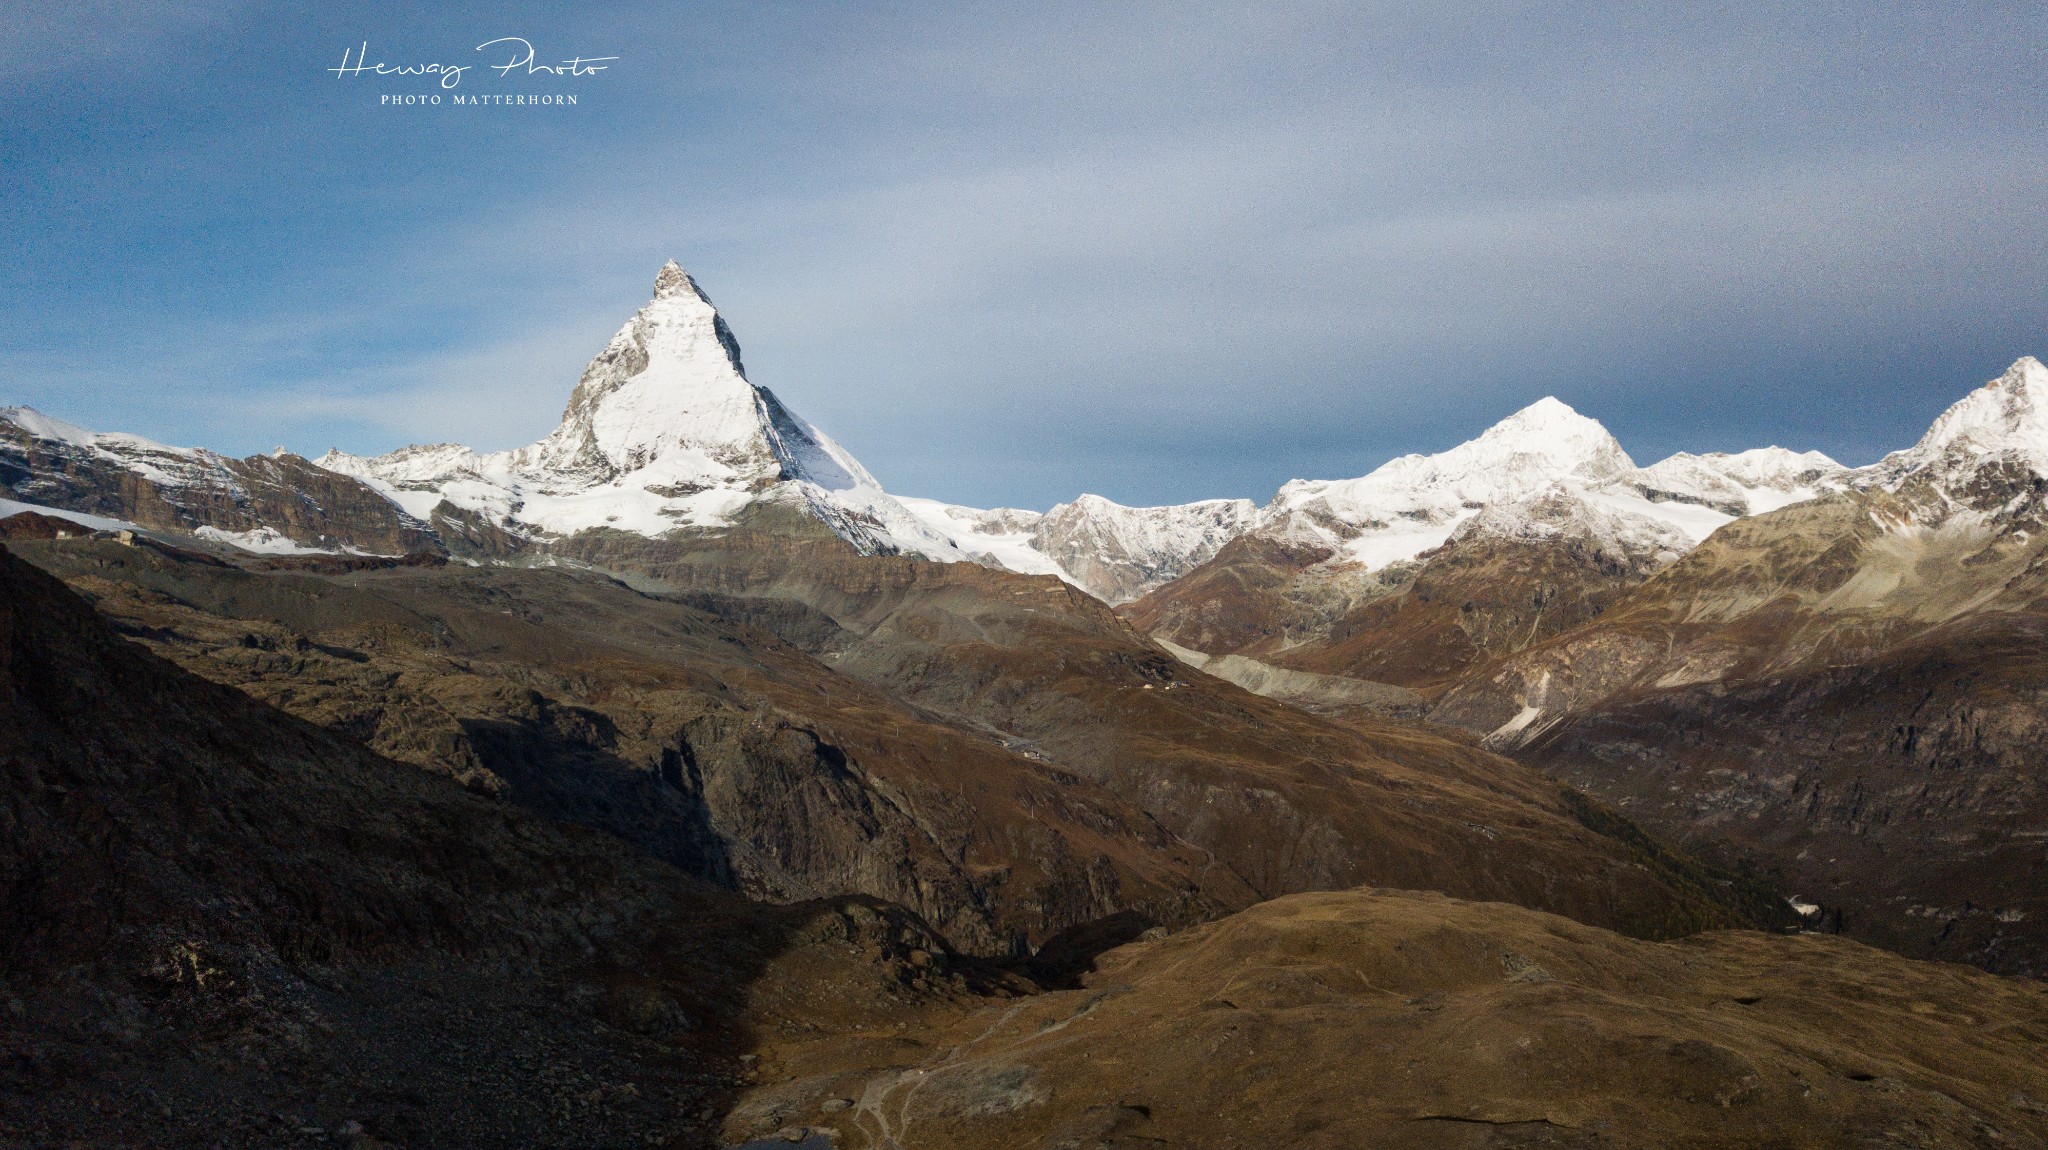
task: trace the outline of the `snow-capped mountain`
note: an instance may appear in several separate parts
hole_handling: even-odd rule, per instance
[[[1914,446],[1897,452],[1858,472],[1859,480],[1893,489],[1920,475],[1947,484],[1963,483],[1987,465],[2011,465],[2048,477],[2048,368],[2032,356],[2020,358],[2000,376],[1972,392],[1943,412]]]
[[[746,377],[737,341],[704,292],[672,259],[657,274],[652,300],[629,320],[587,367],[571,395],[560,425],[540,442],[515,450],[483,454],[455,445],[414,446],[368,459],[331,450],[318,466],[362,480],[417,518],[427,519],[444,503],[515,534],[544,539],[604,528],[656,537],[678,528],[723,528],[757,502],[804,509],[866,553],[915,553],[945,561],[963,557],[888,494],[852,455]]]
[[[921,499],[898,500],[975,562],[1022,573],[1055,575],[1114,605],[1132,600],[1194,569],[1252,524],[1257,508],[1248,500],[1211,500],[1179,505],[1131,508],[1090,493],[1041,513],[1008,508],[984,510]]]
[[[1035,525],[1034,545],[1090,591],[1111,604],[1129,601],[1182,575],[1208,559],[1250,525],[1257,509],[1249,500],[1214,500],[1160,507],[1129,508],[1098,496],[1084,494],[1074,501],[1054,507]]]
[[[1848,470],[1816,451],[1799,454],[1775,447],[1734,454],[1678,455],[1640,469],[1604,426],[1548,396],[1502,420],[1474,439],[1437,454],[1400,456],[1361,478],[1334,481],[1296,480],[1284,485],[1251,528],[1257,534],[1291,544],[1331,549],[1333,562],[1373,570],[1412,558],[1449,541],[1468,520],[1491,508],[1486,530],[1512,529],[1517,506],[1557,508],[1560,500],[1576,500],[1600,510],[1575,513],[1580,525],[1596,525],[1630,546],[1663,549],[1666,540],[1681,540],[1680,553],[1727,521],[1808,498],[1839,482]]]
[[[1796,453],[1776,446],[1735,453],[1677,454],[1627,476],[1622,482],[1653,501],[1690,503],[1714,509],[1732,517],[1759,514],[1811,498],[1842,483],[1849,470],[1820,452]]]

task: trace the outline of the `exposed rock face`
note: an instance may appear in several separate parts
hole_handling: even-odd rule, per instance
[[[1171,937],[1135,942],[1100,956],[1082,988],[1037,996],[1004,1013],[933,1009],[905,1038],[781,1038],[763,1051],[769,1081],[744,1098],[725,1127],[729,1140],[766,1132],[758,1116],[775,1108],[811,1111],[834,1094],[859,1102],[814,1120],[836,1132],[833,1144],[992,1148],[1184,1146],[1462,1148],[1533,1146],[1643,1148],[1733,1146],[2048,1145],[2048,1037],[2040,1029],[2048,993],[2040,984],[1910,961],[1836,938],[1719,932],[1672,944],[1641,943],[1524,909],[1407,892],[1362,890],[1290,896]]]
[[[92,433],[21,407],[0,409],[0,494],[29,503],[87,513],[158,529],[190,533],[211,532],[218,539],[256,551],[351,550],[390,554],[442,549],[425,522],[411,517],[367,486],[286,453],[234,459],[203,450],[169,447],[134,436]]]
[[[778,902],[857,892],[912,906],[961,948],[985,954],[1019,954],[1061,930],[1118,912],[1140,912],[1159,922],[1186,922],[1249,903],[1252,892],[1126,801],[1058,768],[919,714],[872,688],[834,673],[766,632],[729,625],[691,605],[637,593],[603,577],[563,570],[447,567],[262,573],[186,562],[145,549],[79,542],[31,548],[34,558],[73,579],[133,634],[192,670],[364,741],[381,751],[536,811],[610,832],[707,881]]]

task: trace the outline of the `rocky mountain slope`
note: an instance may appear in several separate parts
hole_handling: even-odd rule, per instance
[[[17,544],[24,555],[66,578],[127,632],[172,661],[487,795],[614,834],[708,883],[777,902],[860,893],[911,906],[962,951],[1021,955],[1064,929],[1123,911],[1181,924],[1247,905],[1254,894],[1130,803],[1059,767],[945,723],[826,667],[762,629],[733,625],[677,599],[641,594],[601,575],[562,569],[368,564],[351,571],[323,558],[267,561],[268,571],[105,540]]]
[[[966,992],[943,943],[910,913],[858,899],[766,908],[701,885],[636,847],[492,800],[172,666],[111,632],[89,605],[48,576],[0,550],[0,1037],[0,1144],[161,1147],[627,1145],[705,1146],[749,1070],[740,1055],[764,1032],[884,1026],[921,998]]]
[[[1368,882],[1452,887],[1654,934],[1719,917],[1739,902],[1745,915],[1776,913],[1746,893],[1690,872],[1639,869],[1636,848],[1609,835],[1555,788],[1503,759],[1440,736],[1397,725],[1330,722],[1194,672],[1140,635],[1103,603],[1058,581],[956,564],[857,555],[823,532],[806,539],[784,525],[702,539],[587,538],[577,558],[668,593],[700,593],[692,601],[729,620],[770,628],[834,668],[924,711],[990,736],[1106,788],[1210,856],[1260,896]]]
[[[1370,890],[1297,896],[1101,953],[1136,930],[1108,923],[1049,966],[1007,970],[960,959],[912,913],[859,898],[766,907],[702,885],[620,838],[561,825],[196,677],[117,637],[76,594],[0,550],[0,884],[0,1140],[23,1145],[185,1146],[712,1147],[764,1136],[774,1145],[885,1147],[1209,1145],[1845,1145],[1876,1141],[2040,1147],[2048,1137],[2042,988],[1871,951],[1837,939],[1731,932],[1654,945],[1512,906]],[[331,624],[360,604],[352,584],[438,568],[301,558],[267,560],[280,585],[238,583],[219,599],[249,606],[296,597]],[[65,538],[110,591],[127,571],[106,543]],[[196,609],[159,592],[157,617],[195,627]],[[650,649],[680,639],[672,621],[647,639]],[[158,632],[149,641],[168,650],[201,644]],[[440,622],[456,633],[479,622],[450,611]],[[277,632],[243,623],[257,650]]]
[[[320,574],[307,557],[264,572],[88,539],[20,546],[71,581],[137,637],[192,669],[515,803],[615,833],[706,879],[772,900],[862,892],[913,906],[964,951],[1022,954],[1062,930],[1119,912],[1175,925],[1289,891],[1385,880],[1518,901],[1649,935],[1779,917],[1768,888],[1734,887],[1589,813],[1550,783],[1503,758],[1418,731],[1333,724],[1185,670],[1094,599],[1049,578],[862,555],[818,526],[807,541],[785,524],[649,553],[649,541],[619,532],[606,562],[652,595],[575,571],[396,566]]]
[[[2048,799],[2037,770],[2048,684],[2039,652],[2048,616],[2048,454],[2048,371],[2030,358],[1949,409],[1918,444],[1852,476],[1853,489],[1733,524],[1589,621],[1482,669],[1444,694],[1435,714],[1623,806],[1652,825],[1725,859],[1746,856],[1780,869],[1829,924],[1910,953],[1956,958],[2011,971],[2047,971]]]

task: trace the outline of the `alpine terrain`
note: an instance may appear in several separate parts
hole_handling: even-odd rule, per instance
[[[1598,422],[1544,398],[1443,453],[1400,457],[1357,479],[1288,482],[1271,498],[1137,508],[1085,494],[1043,512],[893,496],[848,452],[747,376],[733,331],[675,262],[574,383],[558,428],[529,447],[227,457],[0,408],[0,1145],[865,1148],[1939,1146],[2048,1147],[2048,794],[2040,784],[2048,695],[2048,370],[2029,358],[1952,407],[1916,445],[1862,469],[1776,447],[1636,463]]]

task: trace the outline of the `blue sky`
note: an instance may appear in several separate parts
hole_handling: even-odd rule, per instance
[[[417,440],[511,447],[551,428],[582,365],[646,296],[663,258],[690,267],[738,332],[752,376],[848,446],[894,491],[986,505],[1045,506],[1087,489],[1133,504],[1269,494],[1286,478],[1358,475],[1397,453],[1444,448],[1546,393],[1604,421],[1643,463],[1678,449],[1817,448],[1858,464],[1911,441],[1940,409],[2023,354],[2048,355],[2047,16],[2039,5],[1445,5],[504,4],[165,5],[83,0],[0,12],[0,403],[26,403],[77,423],[225,450],[379,451]],[[541,59],[617,55],[610,71],[578,79],[465,73],[458,92],[577,92],[576,108],[379,108],[380,93],[434,93],[433,80],[327,74],[353,44],[390,63],[492,62],[474,46],[501,35],[532,40]]]

